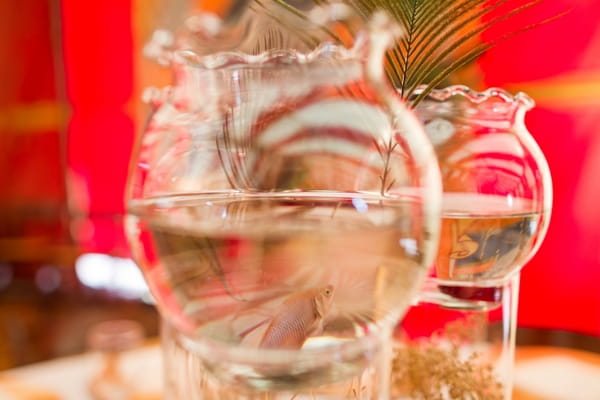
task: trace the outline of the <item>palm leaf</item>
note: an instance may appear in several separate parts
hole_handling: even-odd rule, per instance
[[[402,96],[414,106],[427,96],[429,92],[442,83],[454,72],[472,62],[484,52],[500,42],[556,19],[565,13],[528,25],[485,42],[478,42],[478,38],[484,33],[528,9],[537,5],[544,0],[345,0],[366,20],[375,10],[384,9],[404,27],[405,33],[386,55],[386,71],[390,80]],[[298,15],[303,14],[285,0],[275,0],[275,2]],[[415,96],[415,89],[425,84],[427,88]],[[317,4],[326,4],[332,0],[312,0]]]
[[[476,60],[479,56],[499,42],[509,39],[522,33],[552,21],[565,15],[568,12],[564,12],[536,23],[530,25],[504,35],[494,40],[493,42],[483,43],[473,48],[467,53],[456,59],[427,83],[427,88],[420,93],[411,100],[411,105],[414,106],[424,99],[428,94],[448,76],[453,72],[470,63]],[[410,94],[414,95],[414,91],[418,86],[418,82],[410,89]]]

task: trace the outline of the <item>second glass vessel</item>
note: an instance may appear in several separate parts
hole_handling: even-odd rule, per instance
[[[546,160],[525,125],[525,113],[535,105],[527,95],[520,93],[515,96],[495,87],[479,93],[463,86],[453,86],[432,92],[415,108],[436,150],[443,183],[442,224],[439,249],[434,264],[434,273],[429,277],[417,303],[411,310],[396,333],[396,348],[392,378],[392,393],[399,398],[424,399],[454,399],[483,398],[491,400],[511,399],[520,270],[538,249],[546,233],[551,210],[552,197],[551,180]]]

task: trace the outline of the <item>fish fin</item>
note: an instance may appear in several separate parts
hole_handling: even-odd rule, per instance
[[[272,318],[267,318],[250,327],[244,330],[238,334],[239,337],[243,339],[244,338],[249,334],[254,331],[261,326],[268,322],[272,320]]]
[[[296,329],[287,329],[283,328],[279,325],[274,325],[271,323],[265,332],[259,344],[259,348],[264,349],[300,349],[306,340],[307,337],[306,333]]]

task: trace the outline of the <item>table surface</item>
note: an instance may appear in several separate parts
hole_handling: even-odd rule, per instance
[[[517,348],[515,371],[515,387],[513,400],[600,400],[600,354],[553,347],[526,346]],[[88,384],[101,363],[101,355],[96,353],[87,353],[79,356],[63,358],[6,371],[0,373],[0,400],[91,400],[88,390]],[[139,389],[130,400],[161,400],[161,372],[162,366],[159,345],[153,344],[129,352],[123,357],[122,364],[123,373],[133,381],[139,383],[135,385]]]

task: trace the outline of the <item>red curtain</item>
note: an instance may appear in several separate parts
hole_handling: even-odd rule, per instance
[[[537,256],[526,266],[523,273],[519,323],[524,326],[571,330],[600,336],[600,133],[600,27],[597,22],[600,15],[600,1],[546,0],[513,23],[517,27],[571,8],[571,13],[556,21],[518,36],[497,46],[479,60],[478,69],[486,86],[500,86],[512,91],[525,90],[539,103],[527,116],[528,127],[547,156],[553,176],[555,202],[549,233]],[[62,58],[66,73],[66,96],[71,112],[67,127],[66,155],[69,196],[78,219],[74,231],[85,246],[96,251],[126,253],[122,230],[118,218],[124,211],[124,187],[135,129],[132,111],[138,99],[133,97],[135,51],[131,0],[113,0],[91,3],[78,0],[60,0]],[[7,61],[0,63],[1,75],[13,77],[0,92],[0,104],[3,108],[1,123],[0,190],[1,208],[8,203],[28,204],[30,198],[61,208],[66,199],[60,160],[61,143],[58,139],[58,123],[41,125],[36,135],[8,135],[6,127],[11,127],[4,110],[9,102],[1,95],[16,92],[16,104],[40,105],[36,112],[58,116],[56,84],[49,39],[52,29],[46,17],[50,2],[25,0],[18,2],[1,2],[0,14],[28,13],[30,24],[0,24],[0,29],[18,33],[12,43],[0,35],[0,44],[13,47],[8,53],[18,54],[22,62],[16,66]]]
[[[28,261],[28,257],[44,258],[53,256],[51,247],[64,243],[68,238],[64,217],[66,213],[66,195],[63,174],[60,127],[64,116],[64,108],[57,89],[58,70],[54,55],[55,44],[53,10],[51,1],[25,0],[16,2],[6,1],[0,3],[0,261]]]
[[[139,100],[133,98],[133,62],[132,1],[112,0],[93,4],[76,0],[62,0],[62,38],[66,76],[66,94],[72,111],[67,130],[67,179],[72,206],[73,224],[73,234],[85,251],[104,252],[119,255],[127,254],[121,219],[124,209],[124,189],[134,134],[133,102]]]

